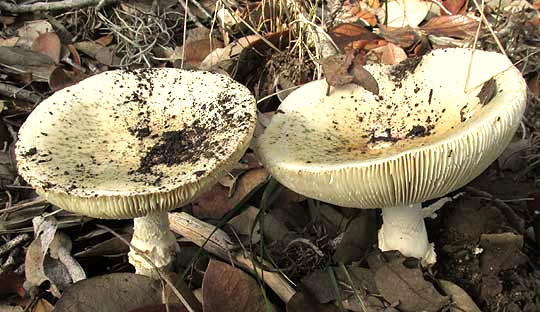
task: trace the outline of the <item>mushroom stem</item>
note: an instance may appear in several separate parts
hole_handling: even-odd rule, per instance
[[[422,211],[421,204],[414,204],[383,208],[382,210],[383,224],[378,234],[379,249],[383,251],[394,250],[398,250],[405,256],[422,259],[422,265],[434,264],[436,261],[436,256],[434,251],[433,244],[429,243],[428,239]]]
[[[168,216],[167,212],[151,213],[144,217],[134,218],[134,231],[131,244],[137,250],[143,252],[146,256],[153,264],[149,263],[146,259],[133,249],[129,253],[129,262],[136,268],[136,273],[147,276],[157,278],[158,275],[154,268],[154,266],[161,270],[168,270],[172,264],[178,247],[174,234],[170,231],[169,226]]]

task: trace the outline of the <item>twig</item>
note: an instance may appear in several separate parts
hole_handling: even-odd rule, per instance
[[[238,266],[247,270],[253,274],[257,274],[284,302],[288,302],[296,292],[281,274],[264,270],[255,264],[250,258],[249,252],[242,253],[234,251],[230,243],[231,240],[225,232],[218,229],[216,230],[214,226],[197,219],[186,213],[182,212],[180,213],[169,213],[169,220],[171,230],[183,236],[209,252],[225,260],[231,260]],[[212,236],[208,239],[211,234]]]
[[[0,246],[0,256],[1,256],[9,252],[18,245],[25,241],[30,239],[32,237],[28,234],[19,234],[14,238],[6,242],[4,245]]]
[[[9,254],[6,260],[0,267],[0,275],[9,270],[16,264],[16,258],[20,251],[20,249],[13,249]]]
[[[0,209],[0,213],[11,212],[18,210],[35,206],[40,205],[47,204],[47,202],[44,198],[38,197],[38,198],[30,200],[30,201],[22,203],[20,203],[4,209]]]
[[[98,4],[102,6],[112,4],[117,2],[120,0],[61,0],[63,1],[47,2],[39,2],[31,4],[21,4],[19,5],[7,2],[8,1],[0,1],[0,10],[7,11],[11,13],[29,13],[41,11],[49,11],[66,10],[77,9],[92,6],[97,6]]]
[[[507,219],[511,227],[515,229],[520,234],[524,233],[525,229],[524,220],[520,218],[512,208],[502,200],[496,198],[491,194],[487,192],[480,190],[470,186],[465,187],[465,191],[469,192],[476,196],[485,197],[491,199],[494,204],[500,209]]]
[[[12,98],[19,99],[30,102],[36,104],[40,102],[41,101],[41,97],[32,92],[25,89],[19,88],[15,86],[3,83],[0,83],[0,94],[7,96]],[[1,4],[3,2],[0,2],[0,6]]]

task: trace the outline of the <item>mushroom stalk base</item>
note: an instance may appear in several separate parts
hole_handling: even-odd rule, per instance
[[[378,234],[379,249],[383,251],[394,250],[400,251],[404,256],[417,258],[421,259],[423,265],[435,264],[436,260],[436,256],[434,251],[433,244],[429,243],[428,239],[422,211],[421,204],[413,204],[400,206],[383,208],[382,211],[383,224]]]
[[[146,257],[142,256],[133,249],[128,253],[129,261],[136,269],[136,273],[150,277],[157,278],[158,274],[155,270],[154,266],[158,269],[164,271],[169,270],[175,258],[175,254],[178,248],[174,234],[170,231],[167,211],[162,213],[156,213],[134,219],[134,231],[131,244],[135,249],[144,253]],[[153,264],[149,263],[145,258],[148,258]]]

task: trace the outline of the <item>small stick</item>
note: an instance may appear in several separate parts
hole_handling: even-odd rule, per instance
[[[39,2],[31,4],[19,4],[19,5],[7,2],[8,1],[0,1],[0,10],[2,10],[13,13],[29,13],[41,11],[53,11],[64,10],[77,9],[85,7],[101,5],[102,6],[115,3],[120,0],[61,0],[63,1],[47,2]]]
[[[26,101],[36,104],[40,102],[41,101],[41,97],[32,92],[25,89],[14,86],[9,84],[1,83],[0,84],[0,94],[16,99],[20,99]],[[2,3],[3,2],[0,2],[0,7]]]
[[[28,234],[20,234],[18,235],[12,239],[6,242],[4,245],[0,246],[0,256],[1,256],[9,252],[18,245],[25,241],[30,239],[32,237]]]
[[[231,243],[231,240],[228,234],[212,225],[202,221],[184,212],[178,213],[169,213],[169,220],[171,230],[183,236],[205,250],[225,260],[231,259],[235,264],[253,274],[257,274],[286,304],[291,299],[296,292],[281,274],[264,270],[255,264],[251,259],[248,252],[243,253],[236,251],[235,245]]]
[[[40,205],[47,204],[47,202],[44,198],[38,197],[38,198],[30,200],[30,201],[18,204],[4,209],[0,209],[0,213],[11,212],[18,210],[35,206]]]

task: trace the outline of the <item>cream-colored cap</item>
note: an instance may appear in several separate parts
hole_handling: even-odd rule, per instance
[[[468,49],[438,49],[420,59],[410,59],[397,65],[374,65],[364,66],[379,83],[379,97],[354,84],[332,89],[329,96],[325,96],[327,85],[324,80],[311,82],[292,92],[280,106],[264,133],[257,141],[257,150],[265,166],[279,182],[298,193],[317,199],[346,207],[373,208],[412,204],[441,196],[466,184],[488,167],[500,154],[509,142],[519,124],[526,102],[526,85],[520,73],[505,56],[494,52],[476,51],[471,65],[469,87],[479,86],[468,93],[464,92],[471,53]],[[485,105],[481,104],[477,96],[484,82],[495,76],[497,94]]]
[[[75,85],[57,92],[37,106],[20,129],[16,150],[19,174],[50,202],[69,211],[98,218],[130,218],[144,216],[149,213],[167,211],[185,204],[215,181],[241,158],[248,146],[256,124],[256,102],[248,89],[227,76],[201,71],[188,71],[164,68],[129,71],[112,71],[93,76]]]

